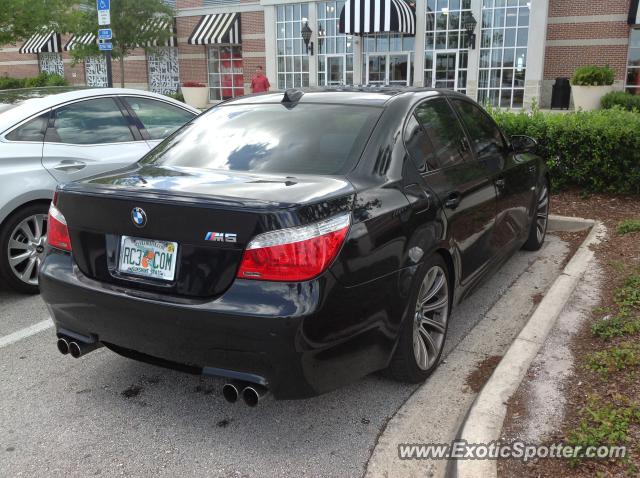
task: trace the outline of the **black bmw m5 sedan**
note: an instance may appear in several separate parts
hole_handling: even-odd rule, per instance
[[[251,406],[269,391],[277,399],[302,398],[323,393],[381,369],[401,381],[422,382],[440,361],[452,308],[520,248],[536,250],[544,243],[549,205],[549,177],[543,161],[534,154],[535,141],[527,137],[506,138],[487,113],[463,94],[429,89],[347,88],[308,91],[296,90],[245,97],[216,106],[183,127],[131,168],[59,187],[49,211],[48,251],[40,274],[41,291],[56,325],[59,351],[77,358],[103,345],[127,357],[193,373],[225,377],[224,397],[233,402],[241,396]]]

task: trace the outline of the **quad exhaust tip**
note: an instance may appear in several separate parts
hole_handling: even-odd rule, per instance
[[[66,336],[60,336],[57,341],[57,348],[60,353],[64,355],[70,354],[74,358],[78,358],[102,346],[102,344],[96,340],[92,342],[87,342],[79,340]]]
[[[222,389],[222,394],[225,400],[229,403],[236,403],[241,396],[246,405],[250,407],[255,407],[263,398],[267,396],[269,392],[267,388],[260,385],[237,381],[232,381],[224,385]]]

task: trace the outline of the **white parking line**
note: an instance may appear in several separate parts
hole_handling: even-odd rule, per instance
[[[0,349],[4,347],[12,344],[26,338],[53,327],[53,321],[50,319],[48,319],[35,324],[3,337],[0,337]]]

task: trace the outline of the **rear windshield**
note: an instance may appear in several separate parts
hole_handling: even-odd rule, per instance
[[[188,167],[227,170],[298,174],[341,174],[359,157],[381,111],[381,108],[342,105],[312,104],[298,104],[292,107],[281,104],[220,105],[197,118],[163,143],[142,161],[163,166]]]

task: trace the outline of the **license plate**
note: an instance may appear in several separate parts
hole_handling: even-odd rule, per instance
[[[138,238],[127,236],[121,236],[120,255],[118,265],[118,272],[167,281],[171,281],[174,279],[178,245],[176,242],[170,242]]]

